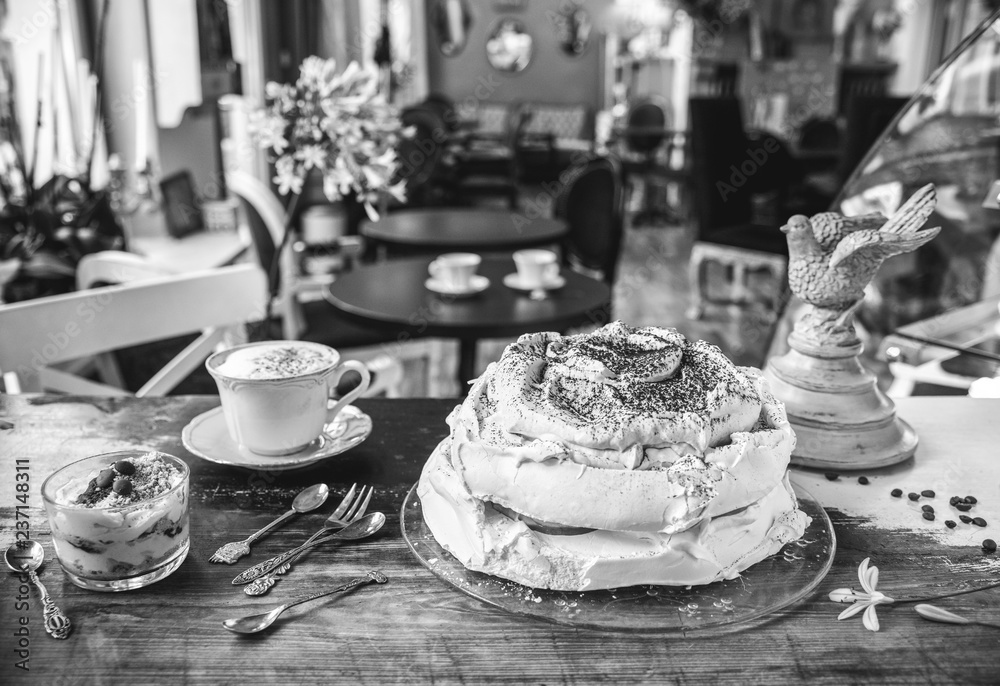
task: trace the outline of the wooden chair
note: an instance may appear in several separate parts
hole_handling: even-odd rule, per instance
[[[263,316],[267,297],[267,275],[256,265],[244,264],[182,275],[159,276],[121,285],[108,286],[0,306],[0,366],[7,392],[39,392],[49,390],[88,395],[130,395],[124,389],[88,380],[53,366],[116,349],[199,332],[200,336],[135,392],[138,397],[164,395],[192,372],[221,344],[230,345],[246,341],[244,325]]]
[[[511,104],[505,122],[503,138],[500,142],[474,137],[468,138],[464,147],[456,152],[451,175],[451,192],[460,201],[482,197],[500,197],[506,199],[508,207],[516,210],[523,169],[522,151],[519,145],[531,117],[531,110],[520,104]]]

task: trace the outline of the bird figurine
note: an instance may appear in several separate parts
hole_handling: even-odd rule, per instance
[[[792,292],[805,302],[819,308],[843,311],[862,299],[864,290],[884,260],[890,257],[917,249],[938,235],[940,228],[921,229],[935,208],[936,198],[934,184],[928,184],[917,191],[888,220],[879,212],[849,218],[834,212],[815,214],[811,219],[803,215],[794,215],[781,229],[787,236],[789,255],[788,280]]]

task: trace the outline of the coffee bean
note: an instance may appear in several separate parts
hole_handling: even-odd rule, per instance
[[[921,491],[921,495],[928,498],[932,498],[935,497],[935,492],[932,490],[929,489]]]
[[[964,502],[968,504],[975,504],[978,502],[976,498],[972,496],[967,496],[964,498]]]
[[[914,492],[910,492],[909,494],[908,492],[908,498],[912,501],[916,501],[920,498],[919,494],[918,494]]]
[[[967,524],[972,522],[972,518],[966,515],[960,515],[959,517],[960,521]]]
[[[95,481],[98,488],[104,489],[110,487],[114,481],[115,471],[109,468],[101,471]]]
[[[997,551],[997,543],[992,539],[985,539],[982,544],[984,551],[990,553]]]
[[[121,460],[114,463],[114,467],[120,475],[130,476],[135,473],[135,466],[129,460]]]
[[[933,512],[928,512],[924,511],[922,515],[925,520],[932,521],[936,518]]]
[[[947,527],[951,529],[955,528],[957,525],[956,521],[950,520],[946,520],[944,523]]]
[[[962,502],[962,498],[957,496],[952,496],[949,500],[949,504],[953,506],[960,502]]]
[[[962,502],[955,505],[955,508],[960,511],[965,512],[971,510],[972,505],[967,503]]]
[[[977,517],[972,520],[972,523],[978,526],[982,527],[986,527],[987,523],[985,519],[981,517]]]
[[[825,473],[825,477],[829,480],[831,481],[835,481],[839,479],[839,475],[838,473],[828,472],[829,473]]]
[[[862,485],[867,485],[870,483],[868,477],[864,476],[862,476],[858,478],[858,483]]]
[[[891,491],[891,496],[896,497],[901,497],[903,493],[901,489],[897,488],[896,488]]]
[[[120,495],[125,496],[131,494],[133,487],[131,481],[126,477],[121,477],[115,480],[113,487],[114,492]]]
[[[925,505],[927,504],[923,505],[921,509],[925,512],[934,513],[934,508],[930,505]]]

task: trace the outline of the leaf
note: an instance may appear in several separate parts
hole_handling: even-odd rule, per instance
[[[915,606],[916,612],[926,619],[944,623],[958,624],[962,625],[971,623],[971,620],[965,618],[951,612],[930,604],[919,604]]]

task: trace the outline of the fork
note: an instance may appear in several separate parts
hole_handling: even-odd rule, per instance
[[[341,529],[355,521],[365,514],[373,493],[373,488],[369,486],[362,486],[355,498],[357,484],[353,484],[339,505],[326,521],[321,529],[314,533],[302,546],[306,546],[324,534]],[[292,562],[305,552],[305,550],[293,556],[270,572],[260,577],[244,587],[244,593],[251,596],[258,596],[266,594],[278,581],[277,577],[290,571]],[[271,558],[262,564],[267,565],[277,560],[280,555]]]

